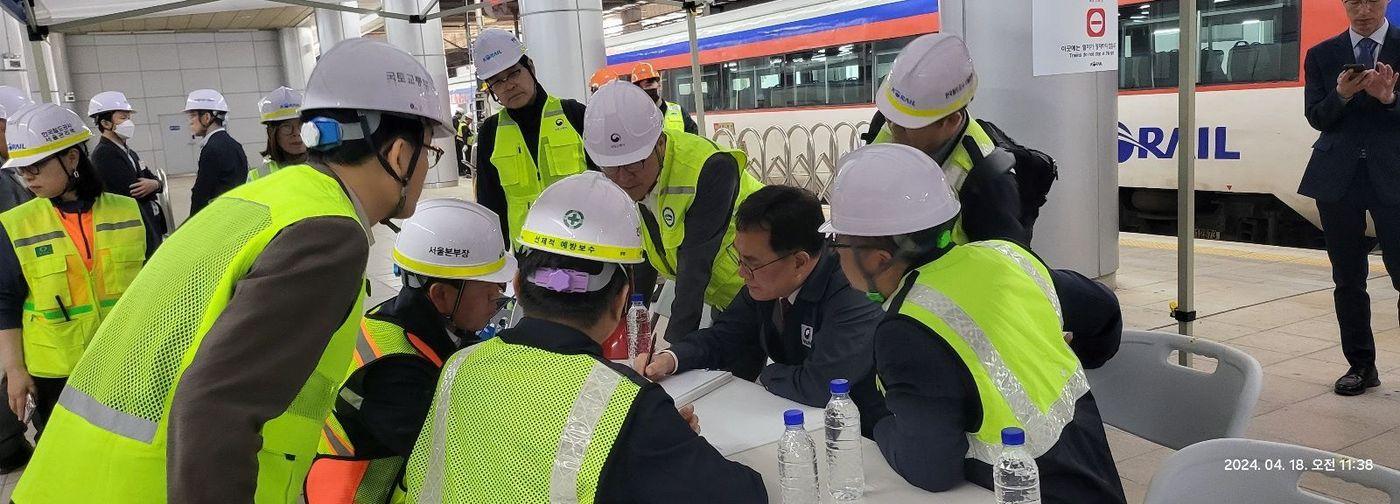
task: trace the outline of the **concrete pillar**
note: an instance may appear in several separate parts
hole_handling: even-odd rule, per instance
[[[1061,173],[1036,224],[1032,246],[1052,267],[1073,269],[1091,277],[1108,277],[1118,270],[1118,226],[1116,140],[1117,106],[1117,72],[1100,72],[1034,77],[1032,70],[1032,20],[1030,0],[946,0],[940,4],[942,30],[959,35],[968,43],[980,81],[978,94],[970,108],[973,115],[998,124],[1021,143],[1044,151],[1057,159]]]
[[[278,29],[278,37],[283,65],[283,78],[285,85],[297,89],[304,89],[307,80],[316,62],[316,53],[311,48],[314,38],[309,27],[292,27]]]
[[[419,59],[434,79],[441,96],[442,110],[450,110],[450,99],[448,95],[447,71],[441,21],[437,19],[420,24],[413,24],[403,20],[385,18],[385,29],[388,43],[404,50]],[[435,141],[436,146],[446,152],[424,182],[427,187],[455,187],[458,181],[457,156],[454,141],[451,137]],[[384,0],[384,9],[389,12],[402,13],[423,13],[423,9],[429,4],[429,0]],[[429,13],[438,11],[436,5]]]
[[[340,41],[361,36],[359,29],[359,17],[357,13],[323,9],[315,9],[315,19],[318,39],[321,53],[323,53]],[[359,6],[355,0],[338,2],[341,5],[355,7]]]
[[[0,85],[8,85],[24,91],[29,95],[31,88],[28,74],[33,70],[34,66],[28,55],[29,49],[26,27],[11,16],[3,15],[0,19],[0,56],[7,57],[18,57],[22,60],[23,70],[6,70],[0,71]]]
[[[51,51],[57,94],[61,104],[73,110],[81,115],[87,110],[85,106],[80,107],[76,102],[67,102],[69,93],[76,95],[71,79],[71,71],[67,55],[65,34],[59,33],[50,33],[48,40],[51,47]]]
[[[527,55],[533,60],[540,82],[549,93],[559,97],[585,101],[588,94],[587,81],[593,72],[605,64],[602,24],[602,0],[533,0],[520,3],[521,38],[527,48]]]
[[[48,40],[31,42],[35,74],[37,84],[36,91],[39,97],[34,100],[37,102],[61,104],[61,100],[58,95],[55,62],[53,47]]]

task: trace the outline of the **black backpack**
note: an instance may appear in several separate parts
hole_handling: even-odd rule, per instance
[[[1038,217],[1040,208],[1047,202],[1047,196],[1058,177],[1058,168],[1055,159],[1042,151],[1022,146],[993,123],[978,119],[979,123],[997,147],[1011,154],[1014,158],[1014,171],[1022,206],[1020,221],[1028,232],[1032,229],[1035,221]],[[988,156],[987,159],[993,159],[998,156]]]

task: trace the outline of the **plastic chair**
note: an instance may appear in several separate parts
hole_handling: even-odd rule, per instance
[[[1118,353],[1101,368],[1085,371],[1104,422],[1148,440],[1177,450],[1207,439],[1243,436],[1262,387],[1262,368],[1256,360],[1242,351],[1212,341],[1195,339],[1172,333],[1124,330]],[[1210,373],[1178,365],[1172,351],[1180,351],[1217,360],[1216,370]]]
[[[1344,502],[1299,489],[1299,479],[1304,471],[1322,467],[1332,469],[1315,471],[1349,482],[1376,489],[1388,494],[1392,502],[1400,502],[1400,471],[1377,465],[1363,466],[1364,462],[1353,458],[1307,447],[1249,439],[1217,439],[1194,444],[1172,455],[1154,476],[1149,486],[1145,500],[1145,504],[1240,503],[1294,504],[1332,503]]]

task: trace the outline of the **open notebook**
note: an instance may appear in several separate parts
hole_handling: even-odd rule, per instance
[[[677,407],[689,404],[724,385],[734,378],[732,374],[726,371],[706,370],[692,370],[662,379],[658,383],[673,399]]]

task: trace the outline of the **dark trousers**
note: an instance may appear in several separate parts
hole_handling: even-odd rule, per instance
[[[1365,215],[1370,211],[1381,248],[1383,261],[1394,288],[1400,290],[1400,204],[1383,204],[1376,196],[1367,174],[1365,161],[1361,160],[1361,164],[1345,196],[1337,202],[1317,202],[1334,283],[1334,300],[1344,354],[1353,370],[1363,370],[1375,366],[1376,351],[1371,326],[1370,298],[1365,290],[1369,271],[1368,254],[1376,242],[1365,236]]]
[[[24,436],[27,430],[26,426],[19,420],[9,408],[7,387],[0,385],[0,460],[7,459],[15,453],[25,448],[28,443]]]
[[[36,391],[35,396],[35,408],[31,421],[36,430],[36,444],[52,415],[61,394],[66,384],[67,378],[50,378],[34,377]]]

